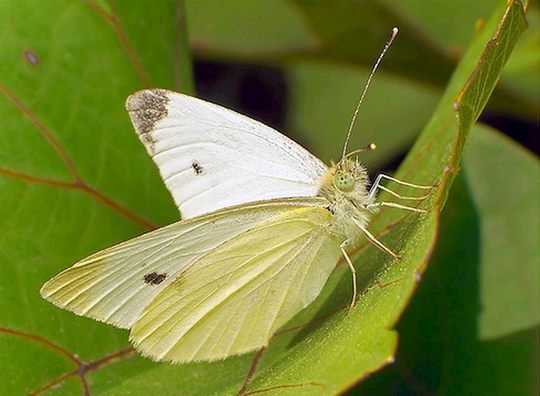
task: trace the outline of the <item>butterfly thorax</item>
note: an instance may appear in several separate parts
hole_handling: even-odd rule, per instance
[[[355,245],[360,241],[361,231],[356,223],[364,226],[367,224],[371,211],[366,207],[373,202],[373,198],[369,197],[368,189],[369,185],[369,179],[367,171],[363,165],[357,160],[353,160],[346,158],[336,164],[333,164],[321,178],[317,195],[327,199],[329,202],[329,209],[334,216],[334,220],[331,232],[344,241],[348,239],[350,247]]]

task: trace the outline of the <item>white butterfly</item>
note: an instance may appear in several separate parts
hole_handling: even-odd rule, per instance
[[[154,359],[176,362],[211,361],[265,347],[275,331],[316,298],[342,254],[353,269],[344,247],[355,247],[363,234],[389,254],[395,255],[365,229],[369,214],[377,206],[388,205],[418,211],[395,203],[374,203],[375,191],[383,187],[378,183],[384,177],[409,186],[425,188],[380,175],[368,192],[368,177],[363,165],[346,157],[329,168],[300,146],[275,130],[242,115],[199,99],[160,89],[140,91],[127,99],[127,108],[139,137],[156,163],[165,182],[183,216],[183,220],[97,253],[75,264],[46,283],[40,291],[44,297],[59,306],[79,314],[131,330],[131,339],[139,352]]]
[[[341,161],[329,167],[293,141],[261,123],[209,102],[161,89],[139,91],[128,98],[127,108],[136,131],[158,168],[182,215],[183,220],[99,252],[75,264],[48,281],[41,289],[42,296],[57,305],[79,314],[131,330],[130,338],[139,352],[154,359],[174,362],[213,361],[265,347],[276,331],[317,297],[339,259],[345,257],[353,275],[353,305],[356,294],[355,271],[346,249],[356,247],[363,235],[391,256],[398,257],[373,236],[366,227],[370,213],[380,206],[390,206],[418,212],[423,210],[394,203],[374,202],[378,188],[403,199],[421,199],[425,197],[403,197],[380,185],[381,179],[386,178],[403,185],[424,189],[431,188],[403,182],[385,175],[379,175],[368,191],[368,173],[359,162],[350,158],[356,151],[346,155],[346,143]]]

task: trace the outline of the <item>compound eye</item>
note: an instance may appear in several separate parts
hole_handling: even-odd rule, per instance
[[[353,191],[355,183],[354,177],[348,172],[341,171],[336,173],[334,177],[334,183],[335,185],[340,191],[345,192],[349,192]]]

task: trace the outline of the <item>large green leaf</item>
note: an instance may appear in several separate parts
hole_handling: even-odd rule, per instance
[[[134,134],[124,107],[125,97],[144,86],[190,87],[177,85],[189,74],[189,59],[181,54],[183,26],[176,3],[168,2],[154,8],[153,2],[115,2],[113,7],[106,2],[55,0],[44,3],[0,1],[0,25],[2,29],[0,73],[0,206],[2,215],[0,221],[0,325],[5,329],[0,338],[2,377],[1,394],[23,394],[36,389],[73,368],[73,364],[45,342],[53,342],[89,361],[126,346],[126,334],[109,327],[61,312],[40,298],[39,289],[44,280],[82,257],[109,245],[139,234],[158,224],[170,223],[179,215],[155,168]],[[75,378],[65,386],[80,388]],[[44,337],[38,342],[30,337]]]
[[[478,320],[477,337],[483,341],[492,340],[533,328],[540,324],[540,250],[538,246],[540,239],[540,215],[537,210],[540,199],[540,166],[538,159],[510,141],[493,133],[480,130],[471,137],[471,145],[468,149],[468,154],[464,159],[464,172],[470,193],[480,220],[479,226],[481,237],[478,254],[482,260],[479,269],[479,297],[481,309]]]
[[[442,217],[439,241],[423,282],[397,327],[401,338],[396,364],[357,387],[356,394],[394,395],[437,394],[465,395],[478,394],[503,395],[538,395],[539,357],[538,335],[540,320],[540,251],[538,247],[540,228],[538,206],[540,195],[540,185],[531,181],[540,179],[540,165],[538,159],[498,133],[485,127],[475,127],[465,152],[463,172],[459,175]]]
[[[3,1],[0,16],[6,29],[0,47],[4,62],[0,64],[1,112],[4,122],[0,137],[0,206],[5,214],[0,220],[0,258],[3,271],[0,277],[0,349],[2,364],[0,394],[27,393],[42,388],[65,395],[88,387],[100,394],[182,393],[187,394],[232,394],[240,389],[253,358],[252,354],[210,364],[166,365],[142,359],[127,349],[127,332],[61,311],[39,299],[39,286],[52,275],[91,252],[135,235],[154,224],[170,223],[177,215],[156,171],[129,127],[122,105],[126,95],[147,84],[174,87],[188,75],[177,39],[182,28],[176,3],[168,2],[100,2],[73,2],[57,0],[40,9],[32,3]],[[356,253],[362,297],[358,306],[347,316],[342,308],[350,298],[350,278],[344,265],[339,266],[318,301],[288,325],[289,330],[275,338],[255,374],[250,390],[274,387],[291,393],[330,394],[343,390],[392,359],[398,338],[392,329],[416,286],[417,274],[422,271],[434,246],[439,216],[458,165],[467,134],[489,96],[505,62],[525,23],[519,2],[501,6],[464,56],[439,106],[400,171],[401,178],[422,183],[439,182],[425,206],[430,213],[411,217],[387,209],[373,219],[372,229],[404,258],[397,263],[366,245]],[[460,123],[453,108],[461,108]],[[374,286],[376,278],[387,287]],[[313,324],[293,329],[309,320]]]

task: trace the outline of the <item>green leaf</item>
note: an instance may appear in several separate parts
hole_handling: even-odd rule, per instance
[[[124,105],[126,96],[147,85],[160,85],[189,91],[191,87],[177,85],[189,77],[189,58],[180,57],[183,24],[179,24],[177,4],[170,2],[154,7],[152,2],[106,2],[55,0],[40,5],[33,1],[10,1],[0,1],[0,24],[3,28],[0,44],[0,117],[2,121],[0,137],[0,262],[2,269],[0,276],[0,343],[2,374],[1,394],[25,394],[76,368],[65,356],[52,349],[50,343],[59,345],[86,360],[93,360],[127,345],[126,332],[62,312],[40,298],[39,289],[46,279],[88,254],[141,233],[156,224],[166,224],[177,218],[178,213],[153,164],[133,132]],[[63,392],[82,389],[74,377],[59,388]]]
[[[449,57],[454,58],[461,55],[470,42],[474,35],[476,25],[489,18],[496,8],[498,3],[488,0],[477,0],[473,2],[466,0],[459,0],[440,2],[421,2],[414,0],[402,0],[398,1],[386,0],[380,2],[395,15],[399,15],[409,25],[414,26],[431,45],[443,51]],[[465,8],[468,12],[463,12]]]
[[[460,140],[459,144],[463,144],[467,134],[485,106],[496,84],[500,77],[503,67],[510,56],[512,49],[521,33],[526,27],[526,23],[521,6],[516,7],[509,7],[506,12],[505,17],[514,26],[509,26],[507,30],[499,28],[496,36],[490,39],[485,49],[478,44],[471,47],[472,51],[467,54],[471,57],[476,57],[476,52],[481,50],[482,53],[480,57],[478,66],[475,70],[459,93],[454,103],[459,109],[458,113],[460,120]],[[485,31],[481,33],[480,37],[485,38],[490,37],[490,32]]]
[[[312,1],[298,0],[291,2],[276,0],[259,4],[247,2],[240,7],[224,2],[198,0],[188,2],[190,42],[196,56],[208,59],[217,59],[229,62],[264,62],[279,66],[286,70],[297,62],[324,60],[342,66],[369,68],[393,25],[400,27],[400,34],[396,44],[389,53],[383,69],[408,82],[417,84],[421,90],[442,91],[457,63],[472,39],[482,31],[486,21],[498,4],[491,0],[454,0],[450,1],[386,0],[358,1],[341,0],[327,1]],[[538,49],[539,8],[535,3],[530,5],[529,19],[530,27],[517,45],[516,51],[489,106],[491,110],[516,113],[537,122],[540,90],[540,67]]]
[[[540,286],[540,260],[538,246],[540,228],[538,211],[539,185],[530,181],[534,178],[538,180],[540,169],[538,159],[495,131],[478,125],[473,131],[464,156],[464,170],[458,177],[442,217],[439,242],[423,281],[398,326],[401,340],[396,365],[376,375],[357,388],[355,394],[401,395],[432,394],[469,395],[474,394],[507,395],[532,395],[538,393],[538,346]]]
[[[509,60],[501,77],[500,85],[510,92],[519,97],[526,98],[527,106],[527,112],[533,115],[533,119],[537,124],[540,120],[540,113],[538,110],[540,107],[540,51],[538,51],[540,44],[540,7],[538,2],[530,2],[527,16],[528,28],[520,38],[513,52],[512,56]]]
[[[229,2],[206,0],[186,0],[186,7],[189,18],[188,31],[192,47],[200,56],[218,58],[224,57],[229,58],[233,57],[252,60],[262,56],[278,56],[285,53],[294,52],[310,52],[316,50],[321,44],[309,29],[302,19],[300,14],[287,2],[283,0],[277,0],[261,2]]]
[[[478,270],[480,279],[479,292],[481,310],[478,320],[477,336],[482,341],[495,339],[535,327],[540,324],[540,251],[537,246],[540,239],[540,217],[538,213],[538,204],[540,197],[540,165],[538,159],[502,136],[478,128],[471,137],[471,144],[464,159],[464,174],[478,216],[481,237],[478,254],[481,260]]]
[[[467,0],[456,0],[440,2],[409,0],[379,0],[394,15],[399,16],[401,22],[400,26],[413,27],[423,41],[424,46],[435,48],[445,54],[448,59],[458,59],[473,37],[482,31],[485,21],[496,7],[497,3],[491,0],[476,0],[472,2]],[[527,14],[528,29],[520,38],[506,67],[501,77],[501,81],[493,95],[489,105],[489,110],[493,112],[518,114],[527,117],[533,122],[538,122],[538,109],[540,105],[540,53],[538,49],[540,42],[540,10],[537,2],[529,2],[529,10]]]
[[[184,26],[176,2],[76,2],[57,0],[39,8],[31,1],[13,3],[5,0],[1,3],[0,18],[6,28],[0,46],[3,61],[0,65],[0,115],[5,122],[0,133],[0,206],[5,215],[0,218],[0,355],[2,363],[0,394],[19,394],[44,389],[60,394],[82,393],[86,387],[99,394],[185,393],[190,394],[234,394],[240,389],[254,355],[236,357],[210,364],[171,365],[154,363],[133,354],[127,347],[127,332],[60,310],[40,299],[38,290],[44,281],[87,254],[140,233],[154,224],[172,222],[178,214],[154,167],[130,128],[123,106],[126,95],[148,84],[187,90],[191,87],[179,85],[190,77],[185,48],[179,47]],[[350,298],[350,276],[345,265],[339,265],[319,299],[273,340],[254,376],[249,391],[277,386],[281,393],[331,394],[340,392],[392,360],[397,343],[397,334],[392,328],[408,302],[434,246],[439,215],[457,168],[468,131],[492,90],[500,70],[524,25],[520,3],[502,4],[463,59],[435,113],[400,170],[400,178],[419,183],[439,182],[425,206],[431,210],[425,215],[407,215],[386,209],[373,219],[371,228],[385,243],[404,257],[398,263],[365,244],[355,255],[362,297],[358,305],[348,316],[342,309]],[[457,93],[462,111],[459,124],[453,106]],[[496,41],[481,58],[484,47],[492,39]]]

